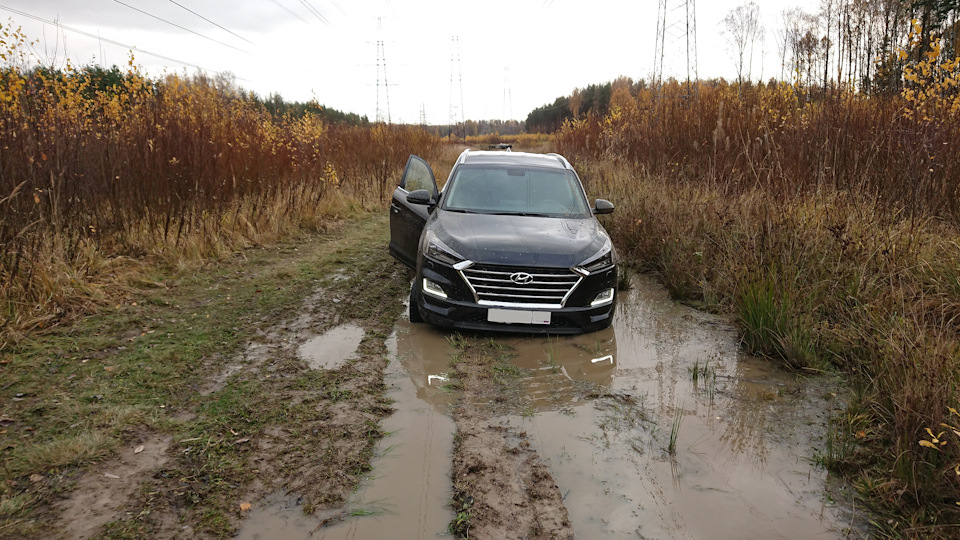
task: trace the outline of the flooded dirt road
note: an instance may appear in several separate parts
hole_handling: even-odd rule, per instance
[[[840,538],[848,535],[856,520],[844,505],[833,503],[825,491],[826,473],[810,461],[815,448],[821,448],[827,418],[833,409],[842,407],[828,381],[801,378],[739,352],[736,332],[723,319],[675,304],[655,282],[640,276],[624,294],[612,329],[577,337],[539,337],[469,336],[496,359],[491,368],[492,389],[474,392],[457,380],[457,367],[473,361],[459,338],[426,326],[401,322],[388,342],[391,359],[385,376],[396,411],[382,426],[388,434],[380,443],[372,471],[348,508],[335,515],[304,516],[295,501],[281,496],[249,514],[238,538],[431,538],[450,535],[448,527],[464,532],[483,530],[475,513],[481,504],[461,484],[450,476],[457,441],[473,421],[505,432],[503,448],[490,448],[493,453],[533,452],[550,477],[537,480],[559,488],[565,530],[580,538]],[[470,470],[494,469],[476,456]]]

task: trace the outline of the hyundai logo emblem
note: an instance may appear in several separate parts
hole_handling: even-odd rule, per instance
[[[534,277],[530,274],[523,272],[518,272],[511,275],[510,279],[513,283],[521,285],[525,285],[530,283],[533,281]]]

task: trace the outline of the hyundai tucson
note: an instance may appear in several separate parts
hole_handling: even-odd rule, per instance
[[[459,156],[442,191],[438,189],[432,169],[421,157],[411,155],[391,202],[391,255],[417,271],[410,292],[410,320],[448,328],[533,333],[569,334],[596,331],[611,325],[617,298],[617,254],[609,236],[594,215],[612,213],[614,204],[599,198],[591,208],[580,179],[568,161],[558,154],[466,150]]]

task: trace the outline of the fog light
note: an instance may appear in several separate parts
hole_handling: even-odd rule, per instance
[[[447,298],[447,296],[440,285],[424,277],[422,287],[424,292],[433,296],[441,298]]]
[[[598,294],[591,304],[592,307],[595,307],[611,303],[614,297],[614,288],[609,289],[605,290]]]

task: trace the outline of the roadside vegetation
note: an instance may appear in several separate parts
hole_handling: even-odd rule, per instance
[[[890,517],[877,524],[886,535],[911,537],[957,537],[960,521],[960,432],[957,428],[960,378],[960,186],[960,109],[956,87],[960,74],[957,62],[941,59],[939,43],[931,43],[925,54],[903,66],[909,82],[898,95],[870,96],[843,85],[811,89],[799,84],[666,83],[660,88],[623,86],[607,114],[584,114],[566,121],[557,134],[557,150],[573,161],[593,196],[610,198],[619,206],[609,227],[625,259],[659,275],[675,298],[736,316],[747,349],[808,373],[837,370],[850,376],[846,412],[834,420],[827,446],[818,452],[827,466],[848,478],[870,505]]]
[[[410,276],[386,254],[386,215],[382,210],[411,152],[433,160],[444,151],[439,139],[417,127],[355,125],[313,104],[286,106],[275,95],[266,103],[222,78],[171,76],[152,80],[139,72],[132,57],[125,68],[30,66],[26,51],[27,38],[13,26],[1,25],[0,38],[0,352],[0,538],[103,535],[114,538],[232,535],[242,514],[262,496],[294,485],[309,512],[340,508],[368,468],[375,443],[382,435],[378,421],[392,411],[382,382],[386,339],[400,310]],[[365,336],[353,360],[338,370],[314,370],[297,356],[298,340],[347,322],[363,327]],[[130,469],[140,462],[155,463],[150,471]],[[82,499],[85,493],[105,494],[96,501]]]
[[[298,109],[275,115],[257,99],[221,79],[170,75],[159,81],[141,75],[132,58],[124,71],[67,66],[61,70],[28,66],[27,37],[10,24],[0,27],[3,45],[0,73],[0,262],[0,350],[31,332],[53,326],[109,302],[116,292],[132,285],[149,265],[186,266],[200,260],[221,258],[243,247],[273,242],[300,229],[323,230],[331,223],[362,208],[379,208],[394,186],[410,152],[432,159],[440,150],[439,139],[418,128],[380,125],[366,127],[329,123],[321,115]]]

